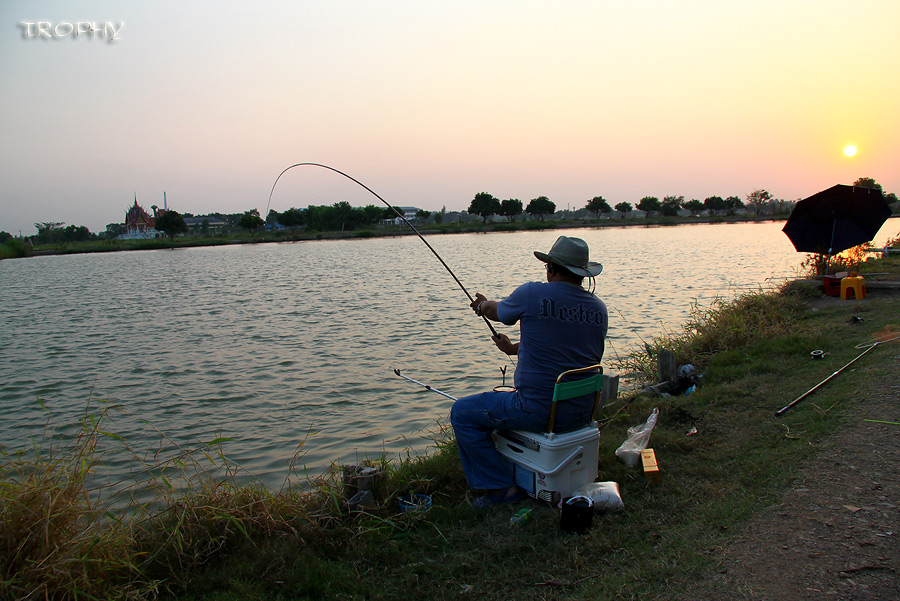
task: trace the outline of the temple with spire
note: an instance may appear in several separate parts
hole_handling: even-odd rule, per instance
[[[156,219],[166,212],[166,197],[164,191],[164,209],[158,209],[157,205],[152,205],[153,215],[151,216],[144,208],[139,205],[135,195],[133,205],[127,209],[125,219],[125,232],[117,237],[120,239],[150,239],[158,237],[162,234],[155,229]]]

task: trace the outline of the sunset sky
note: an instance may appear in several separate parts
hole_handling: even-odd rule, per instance
[[[380,1],[52,2],[5,0],[0,13],[0,230],[34,235],[34,222],[57,221],[103,231],[107,223],[120,222],[135,196],[146,209],[155,204],[190,213],[264,211],[274,178],[289,164],[308,161],[328,164],[361,180],[394,205],[462,211],[481,190],[502,199],[547,196],[560,208],[580,208],[593,196],[635,204],[644,196],[742,196],[761,188],[790,201],[863,176],[875,178],[886,191],[900,193],[900,3],[895,0],[725,1],[612,0],[540,2],[526,0]],[[332,172],[305,167],[291,171],[278,183],[271,206],[277,210],[346,200],[357,207],[379,201]],[[45,40],[20,23],[41,21],[66,34],[66,23],[123,24],[116,41],[86,33]],[[859,150],[850,158],[843,151],[849,144]]]

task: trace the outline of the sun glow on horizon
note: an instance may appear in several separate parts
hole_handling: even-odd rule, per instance
[[[848,157],[853,157],[857,152],[857,148],[853,145],[849,145],[844,148],[844,154]]]

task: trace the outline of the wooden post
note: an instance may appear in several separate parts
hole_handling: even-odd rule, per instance
[[[658,380],[660,384],[667,383],[674,384],[676,380],[676,375],[677,369],[675,352],[660,348],[658,355]]]
[[[602,386],[599,401],[595,409],[593,419],[596,420],[600,419],[604,408],[616,400],[618,396],[619,374],[604,374],[601,385]]]

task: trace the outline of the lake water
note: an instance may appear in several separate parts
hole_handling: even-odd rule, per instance
[[[227,436],[226,454],[267,485],[278,488],[297,445],[309,435],[300,464],[316,475],[333,463],[426,451],[430,441],[424,432],[449,413],[450,400],[397,378],[393,368],[457,397],[500,384],[501,368],[513,364],[492,345],[487,327],[469,308],[465,294],[417,237],[324,241],[42,257],[0,261],[0,338],[5,358],[0,367],[0,400],[5,418],[0,424],[0,442],[7,451],[25,448],[47,421],[37,398],[54,413],[54,423],[74,423],[92,397],[119,403],[125,409],[105,428],[125,438],[139,454],[158,445],[162,433],[180,446]],[[639,341],[679,327],[695,301],[702,306],[745,290],[771,287],[796,274],[801,258],[781,231],[782,223],[613,228],[430,236],[428,240],[470,292],[500,299],[524,281],[544,279],[544,268],[531,251],[548,249],[561,233],[583,237],[605,269],[597,279],[596,293],[610,306],[610,337],[605,361],[625,354]],[[107,465],[115,477],[125,477],[133,465],[125,452]],[[515,328],[497,327],[517,339]]]

